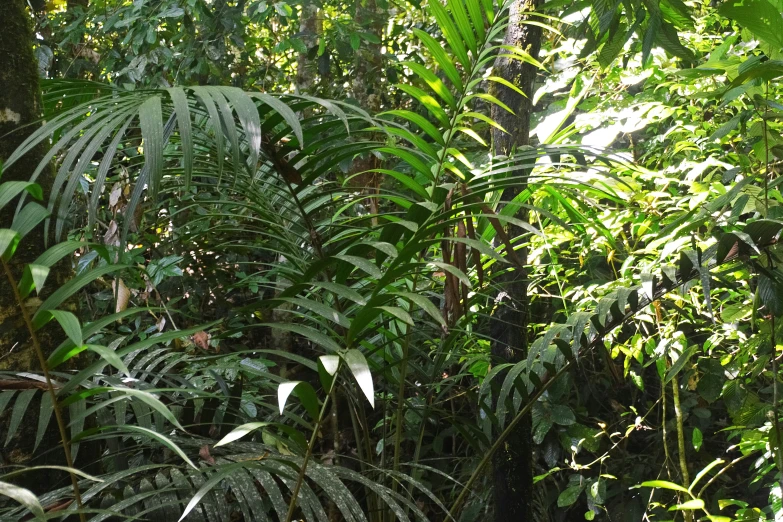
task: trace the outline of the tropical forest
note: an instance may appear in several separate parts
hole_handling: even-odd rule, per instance
[[[783,0],[0,0],[0,521],[141,522],[783,522]]]

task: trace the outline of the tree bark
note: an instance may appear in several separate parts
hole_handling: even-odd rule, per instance
[[[30,17],[25,8],[25,0],[4,0],[0,5],[0,18],[3,22],[4,35],[0,40],[0,137],[0,161],[6,160],[17,147],[39,126],[34,123],[41,118],[41,108],[37,61],[33,52],[33,36]],[[0,370],[33,371],[39,370],[36,357],[29,342],[29,338],[11,291],[7,288],[8,282],[3,279],[0,283],[0,327]],[[24,265],[31,262],[44,251],[43,227],[38,227],[23,240],[11,261],[15,276],[19,278]],[[3,172],[0,182],[28,180],[46,152],[46,145],[40,145]],[[13,202],[0,209],[0,227],[7,228],[11,226],[16,207]],[[38,180],[47,196],[52,182],[52,170],[46,169]]]
[[[296,86],[298,92],[305,94],[315,94],[312,92],[315,83],[316,71],[315,60],[310,58],[313,54],[312,49],[316,44],[320,33],[319,12],[318,7],[313,0],[308,0],[303,3],[301,15],[299,32],[308,52],[299,53],[297,61]]]
[[[494,508],[496,521],[528,521],[532,519],[533,476],[531,421],[529,415],[518,426],[505,445],[493,458]],[[493,152],[497,155],[511,156],[516,149],[529,143],[532,90],[537,71],[532,65],[520,61],[501,58],[495,64],[493,73],[519,87],[528,97],[523,97],[507,87],[493,83],[491,93],[513,110],[513,115],[493,104],[490,117],[509,132],[492,129]],[[502,290],[496,297],[497,308],[491,320],[492,355],[499,362],[516,362],[525,358],[527,353],[527,275],[521,269],[513,268],[500,275],[499,282]],[[510,6],[509,23],[503,44],[521,47],[535,58],[539,55],[541,41],[541,27],[523,24],[529,15],[539,4],[541,0],[515,0]],[[506,205],[523,190],[525,183],[520,179],[518,184],[504,191],[502,200]],[[520,226],[508,225],[507,234],[513,241],[526,233]],[[516,255],[524,264],[527,260],[527,252],[521,248]],[[514,176],[523,176],[526,172],[514,172]],[[517,218],[527,219],[526,214]]]
[[[381,85],[380,79],[383,73],[383,56],[381,52],[381,44],[362,41],[354,57],[354,75],[351,87],[353,96],[359,106],[372,114],[376,114],[380,111],[382,104],[381,90],[377,87]],[[379,167],[378,159],[373,154],[367,154],[354,160],[349,173],[350,176],[362,172],[366,173],[351,178],[349,186],[360,189],[369,196],[366,200],[373,224],[377,224],[377,215],[379,211],[378,197],[381,178],[377,173],[368,173],[364,171]],[[381,40],[383,35],[384,20],[387,15],[386,11],[378,7],[376,0],[357,1],[354,20],[363,30]]]
[[[33,51],[34,36],[25,0],[1,0],[0,5],[0,18],[3,22],[3,36],[0,40],[0,161],[5,161],[21,143],[39,127],[38,121],[42,115],[37,61]],[[39,373],[41,369],[19,307],[15,300],[4,273],[0,279],[0,370]],[[39,448],[40,455],[33,458],[33,445],[36,434],[38,413],[41,395],[37,393],[29,405],[20,429],[0,453],[0,464],[26,465],[49,464],[66,465],[59,447],[59,436],[56,423],[52,421]],[[43,226],[39,226],[23,239],[10,262],[14,277],[19,281],[25,264],[32,262],[45,250]],[[3,170],[0,182],[28,181],[48,149],[43,144],[29,152],[7,169]],[[54,481],[63,478],[46,472],[25,474],[14,480],[17,484],[39,493],[49,490]],[[44,353],[48,355],[65,338],[59,326],[51,324],[38,332]],[[47,286],[50,291],[60,285],[71,272],[67,262],[53,267],[47,280]],[[7,228],[11,226],[16,208],[15,201],[0,209],[0,228]],[[46,168],[37,181],[47,198],[55,175],[52,169]],[[11,408],[6,408],[0,419],[0,440],[5,440]],[[39,304],[44,295],[26,299],[30,306]]]

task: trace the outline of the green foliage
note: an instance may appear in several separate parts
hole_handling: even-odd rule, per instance
[[[344,4],[318,5],[326,24],[315,40],[299,32],[305,7],[283,2],[222,2],[223,10],[210,11],[207,1],[167,2],[115,2],[49,13],[43,26],[63,38],[53,52],[47,35],[38,52],[57,56],[51,75],[59,76],[68,45],[82,45],[85,25],[98,28],[90,42],[100,57],[69,72],[83,80],[51,79],[43,95],[47,121],[5,163],[9,169],[37,146],[51,145],[30,182],[0,183],[0,206],[18,204],[15,220],[0,230],[0,252],[9,264],[36,227],[52,227],[57,243],[17,272],[19,304],[29,309],[31,336],[49,322],[60,326],[65,338],[44,363],[56,386],[0,391],[0,413],[7,413],[6,447],[29,417],[36,421],[36,447],[50,428],[54,407],[69,411],[62,451],[91,445],[101,450],[99,481],[78,471],[81,462],[56,471],[73,474],[73,486],[33,493],[11,485],[15,470],[0,476],[0,493],[12,499],[1,516],[64,517],[78,512],[96,522],[116,513],[160,520],[442,520],[482,520],[492,515],[488,462],[521,419],[531,419],[537,473],[536,500],[540,520],[672,518],[677,511],[711,520],[772,520],[780,507],[778,358],[783,294],[779,241],[783,226],[779,177],[781,44],[775,31],[780,6],[766,0],[723,2],[718,9],[678,2],[544,3],[552,29],[537,60],[522,49],[501,46],[508,7],[476,0],[450,1],[391,15],[381,32]],[[540,69],[530,146],[504,158],[490,155],[491,105],[504,106],[488,92],[491,82],[517,91],[514,81],[491,73],[499,54]],[[527,353],[514,364],[497,364],[490,355],[490,317],[498,312],[505,273],[525,270],[529,296]],[[344,78],[375,67],[379,86],[396,85],[380,102],[362,108],[325,75],[309,92],[291,92],[291,78],[308,60],[327,55]],[[48,274],[57,262],[72,263],[74,278],[55,282]],[[46,195],[35,182],[54,161],[56,180]],[[4,376],[25,384],[41,368]],[[272,86],[282,94],[256,91],[252,85]],[[526,233],[508,238],[509,224]],[[519,194],[504,207],[503,192]],[[109,77],[112,85],[84,82]]]

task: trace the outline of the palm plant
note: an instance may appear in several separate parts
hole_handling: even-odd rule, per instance
[[[187,268],[205,279],[241,267],[247,274],[223,291],[237,306],[214,323],[138,336],[109,334],[114,342],[76,373],[61,372],[56,400],[71,407],[72,442],[106,444],[103,482],[89,487],[75,478],[73,493],[82,499],[62,512],[94,513],[93,521],[110,517],[108,509],[169,520],[177,516],[206,520],[225,520],[235,508],[247,519],[370,520],[429,518],[424,509],[445,513],[450,492],[463,492],[450,511],[454,517],[481,468],[462,489],[447,462],[425,459],[427,451],[463,458],[503,443],[491,434],[504,426],[504,414],[491,412],[488,430],[473,429],[465,419],[486,415],[485,391],[501,367],[494,368],[477,394],[468,381],[471,353],[480,353],[482,324],[492,312],[496,264],[521,269],[515,251],[526,239],[505,237],[502,224],[511,222],[536,235],[537,229],[515,217],[515,209],[532,206],[537,190],[554,191],[565,201],[586,194],[617,200],[609,188],[570,179],[567,174],[580,168],[570,147],[543,147],[520,151],[508,158],[488,155],[482,133],[495,123],[482,112],[482,104],[501,104],[485,90],[488,81],[516,89],[508,81],[487,74],[498,55],[535,63],[523,50],[497,44],[507,22],[504,9],[476,0],[430,4],[443,39],[416,32],[439,68],[438,75],[414,61],[406,63],[414,81],[397,86],[411,97],[411,108],[372,116],[349,104],[300,96],[246,92],[230,87],[175,87],[162,91],[110,91],[73,106],[67,93],[76,88],[85,97],[106,86],[63,83],[52,86],[44,101],[60,110],[7,161],[9,165],[53,135],[53,145],[31,180],[54,158],[61,156],[48,206],[56,238],[80,224],[89,236],[101,218],[103,188],[127,179],[127,203],[110,216],[115,230],[105,255],[72,288],[139,263],[128,241],[142,242],[145,228],[165,231],[153,246],[187,260]],[[565,329],[553,330],[533,348],[529,361],[510,370],[500,391],[501,403],[523,416],[546,387],[541,378],[551,362],[559,374],[567,367],[562,354],[548,352],[550,343],[580,337],[590,317],[579,314]],[[252,346],[209,355],[176,349],[175,340],[208,331],[225,346],[254,328],[279,330],[295,339],[290,350]],[[373,170],[389,181],[370,196],[340,181],[340,164],[360,154],[376,154],[383,166]],[[122,309],[84,328],[84,337],[96,335],[140,309]],[[49,357],[48,371],[83,349],[83,339],[73,337]],[[527,188],[501,212],[496,211],[502,192],[520,184]],[[59,505],[67,490],[42,495],[42,506]],[[427,427],[441,417],[449,420],[430,440]],[[378,199],[382,213],[370,214],[367,197]],[[207,266],[199,263],[219,252],[226,258]],[[343,448],[356,447],[358,470]],[[96,416],[95,427],[84,431],[84,418]],[[121,281],[116,278],[113,297],[120,302]],[[148,210],[150,224],[143,221],[137,209]],[[88,218],[79,223],[81,198]],[[103,371],[110,363],[125,376]],[[286,376],[267,371],[281,364]],[[15,401],[21,416],[28,403]],[[528,172],[524,180],[509,173]],[[237,442],[250,435],[258,442]]]

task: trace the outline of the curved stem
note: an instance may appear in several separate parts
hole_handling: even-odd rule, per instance
[[[59,431],[63,450],[68,468],[74,469],[73,461],[65,424],[55,390],[49,373],[48,366],[41,347],[40,342],[33,326],[32,320],[18,289],[17,283],[6,261],[0,257],[5,273],[21,311],[22,317],[29,332],[34,349],[45,378],[48,391],[51,397],[53,408]],[[79,511],[80,522],[85,522],[86,518],[82,510],[82,499],[76,474],[70,472],[73,492]]]
[[[291,522],[297,505],[297,500],[305,475],[308,464],[312,454],[315,443],[326,413],[330,398],[332,395],[337,379],[337,372],[335,372],[330,387],[329,392],[325,398],[308,445],[307,450],[300,469],[295,486],[293,490],[285,522]]]
[[[556,374],[542,385],[507,426],[483,457],[476,468],[449,511],[449,516],[452,520],[456,520],[456,517],[473,485],[487,464],[491,461],[492,457],[504,444],[509,435],[514,431],[514,429],[530,411],[536,402],[557,379],[569,369],[572,361],[568,361],[564,366],[560,368]]]
[[[555,381],[571,367],[573,361],[569,360],[552,378],[543,384],[516,415],[482,458],[449,511],[450,518],[455,519],[474,483],[482,473],[487,464],[491,461],[492,455],[503,445],[515,426],[528,414],[537,400]],[[687,274],[678,274],[675,281],[668,283],[664,282],[655,289],[653,296],[641,300],[637,307],[622,315],[616,319],[612,318],[595,336],[586,347],[584,351],[589,352],[601,344],[605,335],[631,318],[639,311],[673,289],[701,275],[698,269],[693,269]],[[735,253],[711,264],[708,268],[713,268],[735,260],[739,254]],[[759,249],[771,246],[773,241],[762,245],[758,245]]]
[[[685,451],[685,441],[683,419],[679,393],[679,380],[676,375],[672,380],[672,392],[676,423],[678,446],[678,456],[682,480],[682,485],[686,488],[690,488],[690,480]],[[689,510],[684,510],[683,514],[686,522],[693,522],[693,512]]]

